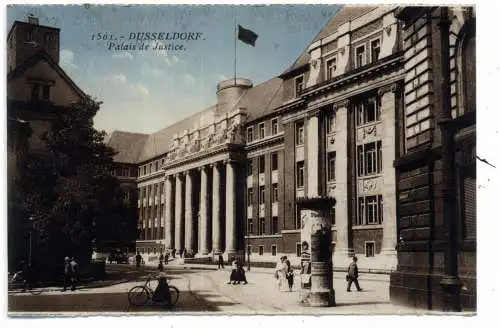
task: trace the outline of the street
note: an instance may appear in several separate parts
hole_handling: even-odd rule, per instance
[[[167,269],[169,284],[177,287],[180,291],[179,301],[173,309],[166,309],[150,306],[129,308],[127,293],[131,287],[144,284],[144,277],[154,271],[153,269],[143,269],[139,271],[129,265],[110,265],[108,270],[123,271],[124,275],[135,273],[136,277],[130,280],[101,287],[81,287],[74,292],[63,292],[59,289],[49,289],[36,296],[26,293],[8,295],[8,307],[10,315],[24,316],[28,313],[67,312],[111,313],[136,312],[145,313],[184,312],[210,312],[224,314],[329,314],[370,313],[390,314],[401,313],[415,313],[416,310],[397,307],[389,303],[388,276],[371,274],[361,275],[360,282],[363,292],[346,292],[344,275],[340,272],[334,275],[334,284],[337,307],[328,308],[314,308],[301,306],[298,301],[300,285],[298,274],[292,292],[278,290],[276,281],[272,274],[272,269],[253,268],[247,275],[248,285],[228,285],[229,269],[218,270],[190,269],[179,266],[169,265]]]

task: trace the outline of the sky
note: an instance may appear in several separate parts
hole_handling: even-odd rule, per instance
[[[340,8],[336,5],[210,6],[165,5],[117,6],[48,5],[38,6],[17,5],[7,7],[7,31],[15,20],[26,21],[29,14],[37,16],[40,24],[60,28],[60,65],[83,91],[103,102],[101,109],[95,119],[95,128],[109,132],[116,130],[145,133],[155,132],[181,119],[215,104],[217,83],[234,76],[235,22],[259,35],[254,48],[238,40],[236,48],[237,76],[250,79],[255,85],[277,76],[289,67],[306,48],[318,32]],[[164,40],[159,43],[183,45],[183,50],[153,50],[158,41],[138,41],[149,45],[149,50],[117,50],[103,37],[112,38],[115,45],[130,44],[130,33],[148,32],[191,33],[198,40]]]

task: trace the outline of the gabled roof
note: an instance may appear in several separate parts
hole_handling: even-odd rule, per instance
[[[138,160],[142,150],[148,138],[147,134],[134,133],[122,131],[113,131],[107,140],[105,141],[109,147],[113,148],[117,153],[114,157],[114,162],[125,163],[136,163]]]
[[[309,63],[310,56],[307,50],[311,44],[332,34],[336,32],[339,26],[345,23],[363,15],[377,8],[373,6],[349,6],[347,5],[342,7],[335,15],[316,36],[307,46],[303,52],[290,67],[281,74],[282,77]]]
[[[7,82],[17,77],[23,73],[26,69],[34,65],[40,61],[45,60],[63,78],[76,92],[80,97],[84,98],[88,97],[76,84],[59,65],[45,50],[41,50],[30,57],[18,65],[17,65],[15,69],[8,73],[7,78]]]

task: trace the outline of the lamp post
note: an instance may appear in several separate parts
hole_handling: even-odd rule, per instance
[[[29,224],[28,229],[28,236],[29,240],[28,251],[28,265],[31,266],[32,258],[32,237],[33,223],[34,219],[31,215],[28,219]]]

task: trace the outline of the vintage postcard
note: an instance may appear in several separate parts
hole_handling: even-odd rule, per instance
[[[8,222],[8,315],[19,317],[38,315],[171,314],[393,314],[476,313],[476,159],[489,166],[488,160],[476,157],[476,8],[472,6],[349,5],[335,4],[297,5],[114,5],[11,5],[7,7],[6,55]]]

